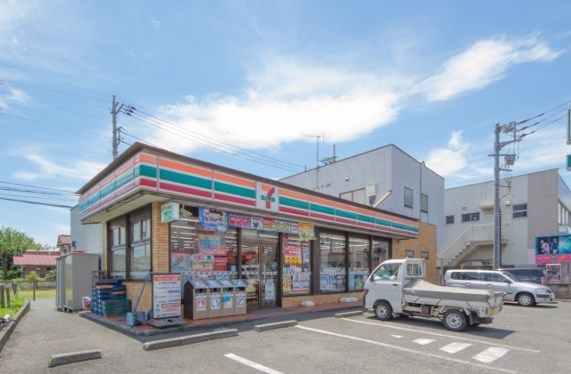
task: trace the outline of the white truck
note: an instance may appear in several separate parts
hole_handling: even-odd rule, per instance
[[[383,262],[373,271],[365,283],[364,298],[365,309],[372,310],[377,318],[381,320],[390,320],[394,315],[411,316],[417,316],[441,319],[446,328],[453,331],[462,331],[469,325],[491,324],[494,316],[502,310],[504,293],[485,290],[472,290],[434,285],[424,280],[426,272],[424,260],[412,258],[388,260]]]

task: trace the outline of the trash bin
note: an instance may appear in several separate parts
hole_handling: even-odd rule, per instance
[[[186,282],[185,284],[184,291],[184,317],[196,320],[208,318],[208,312],[207,308],[208,302],[209,290],[208,286],[204,281],[197,279]]]
[[[246,291],[246,283],[242,280],[233,280],[234,286],[234,297],[235,301],[234,305],[235,307],[234,312],[236,315],[243,314],[247,314]]]
[[[234,284],[229,280],[220,280],[219,282],[223,288],[221,289],[222,295],[222,315],[226,316],[235,315],[235,310],[234,303],[235,305]]]
[[[221,298],[222,300],[221,286],[218,281],[212,280],[208,280],[209,292],[208,314],[208,318],[218,317],[222,316],[222,305]]]

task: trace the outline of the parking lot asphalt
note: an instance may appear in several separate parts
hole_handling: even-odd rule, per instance
[[[445,330],[440,322],[416,318],[399,318],[386,322],[375,320],[370,313],[346,318],[326,317],[303,321],[297,326],[260,333],[253,331],[240,332],[240,336],[153,351],[144,351],[140,342],[74,315],[57,312],[50,308],[35,305],[18,327],[10,343],[0,355],[0,373],[66,373],[135,372],[148,373],[161,372],[178,373],[199,372],[222,373],[338,373],[345,372],[362,373],[381,372],[402,373],[439,373],[446,372],[481,373],[567,373],[571,364],[569,349],[571,341],[571,302],[560,303],[527,308],[507,304],[492,325],[483,325],[458,333]],[[46,365],[49,355],[84,349],[101,349],[103,359],[48,369]]]

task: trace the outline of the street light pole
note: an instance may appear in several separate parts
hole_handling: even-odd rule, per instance
[[[495,129],[494,156],[494,229],[493,263],[493,270],[497,269],[501,267],[501,221],[500,196],[500,165],[499,161],[500,155],[500,134],[503,127],[497,122]]]

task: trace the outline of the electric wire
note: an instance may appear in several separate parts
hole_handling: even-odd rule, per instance
[[[0,184],[4,184],[13,185],[24,187],[28,187],[46,190],[61,192],[76,195],[75,192],[68,190],[58,189],[46,187],[39,186],[35,185],[25,184],[20,183],[8,182],[0,180]]]
[[[16,202],[31,204],[36,205],[50,206],[52,207],[65,208],[69,209],[73,208],[73,206],[67,205],[55,204],[43,202],[33,201],[29,200],[17,199],[10,198],[0,197],[0,200]]]

